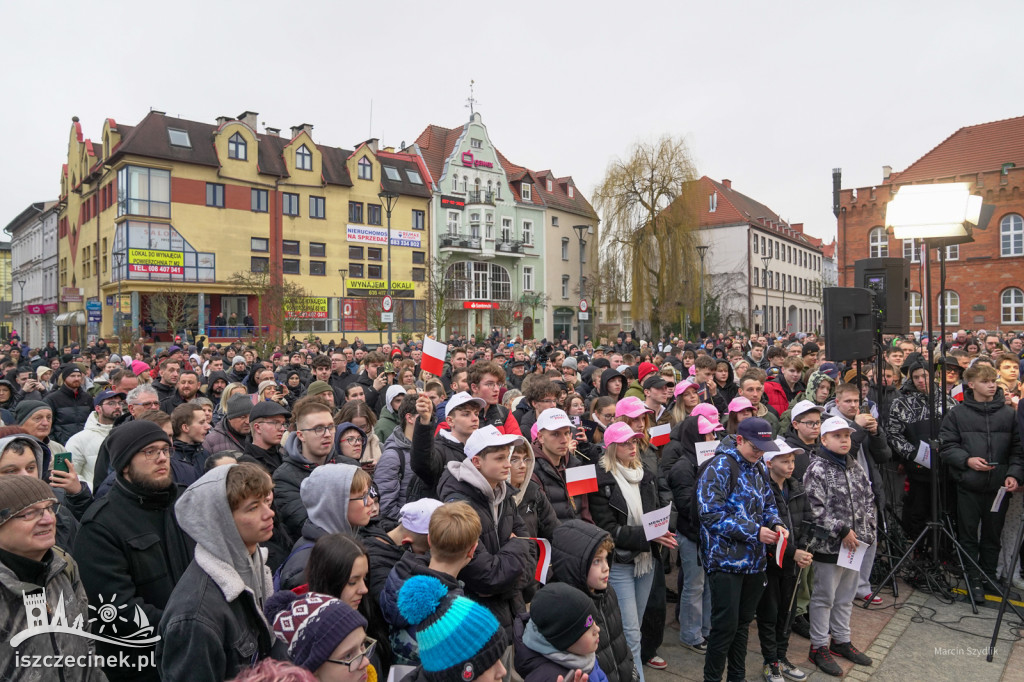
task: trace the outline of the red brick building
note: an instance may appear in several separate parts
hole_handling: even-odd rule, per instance
[[[947,253],[946,301],[947,305],[946,324],[954,329],[1024,330],[1024,128],[1024,116],[961,128],[902,172],[894,173],[886,166],[881,185],[840,190],[837,222],[839,286],[854,286],[854,262],[862,258],[902,256],[911,260],[910,331],[925,329],[922,311],[922,292],[934,292],[932,319],[937,330],[939,325],[938,299],[939,283],[938,253],[933,249],[930,287],[924,285],[919,243],[897,239],[883,227],[886,205],[901,185],[946,182],[969,182],[977,195],[996,208],[985,230],[974,230],[974,242],[950,247]]]

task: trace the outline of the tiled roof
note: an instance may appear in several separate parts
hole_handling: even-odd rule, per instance
[[[765,205],[707,176],[698,179],[699,191],[698,205],[700,209],[699,223],[702,228],[745,222],[775,233],[783,237],[812,248],[820,248],[821,241],[792,228],[775,212]],[[709,197],[717,192],[716,210],[711,212]]]
[[[419,136],[416,141],[432,178],[434,182],[439,182],[441,178],[445,160],[450,156],[454,150],[456,142],[463,131],[462,127],[450,129],[435,125],[429,125]]]
[[[216,125],[170,117],[152,110],[129,134],[122,138],[122,143],[112,157],[122,154],[129,154],[217,167],[219,163],[213,146],[213,134],[216,129]],[[181,129],[188,132],[192,148],[172,146],[169,140],[167,128]]]
[[[383,165],[391,166],[396,168],[401,179],[400,181],[391,180],[384,171],[381,176],[381,188],[385,190],[392,190],[404,195],[417,196],[429,199],[432,195],[430,189],[426,184],[430,180],[423,174],[423,169],[418,162],[418,157],[412,154],[380,151],[377,155],[378,161]],[[409,181],[408,171],[413,171],[419,174],[422,184],[416,184]]]
[[[353,185],[348,169],[347,162],[353,151],[318,144],[317,147],[321,154],[323,179],[327,184],[345,186]]]
[[[1014,163],[1019,168],[1024,166],[1024,116],[965,127],[958,130],[902,172],[892,174],[885,183],[905,183],[946,178],[1000,170],[1004,163]]]
[[[835,258],[836,246],[836,241],[834,237],[832,242],[828,244],[824,244],[822,247],[822,253],[823,257],[831,259]]]

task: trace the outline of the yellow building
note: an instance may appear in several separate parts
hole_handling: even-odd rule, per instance
[[[85,138],[78,118],[72,119],[67,162],[62,171],[58,258],[61,340],[91,341],[95,336],[114,337],[119,324],[166,341],[180,331],[207,333],[216,339],[287,330],[294,334],[313,332],[325,339],[381,328],[379,300],[387,290],[389,201],[392,289],[397,302],[394,329],[416,332],[424,328],[430,191],[426,171],[417,156],[378,149],[376,140],[363,141],[354,151],[316,144],[309,124],[293,127],[288,138],[272,127],[257,133],[257,113],[245,112],[236,119],[221,116],[215,124],[184,120],[153,111],[134,127],[105,120],[100,144]],[[118,301],[123,317],[114,319]]]
[[[12,259],[11,242],[0,242],[0,318],[0,334],[7,339],[12,331],[12,317],[10,312],[12,307]],[[20,329],[16,331],[23,333]]]

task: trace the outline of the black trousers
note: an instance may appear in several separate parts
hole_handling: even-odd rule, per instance
[[[977,562],[989,577],[995,580],[1001,541],[1001,535],[1007,509],[1009,505],[1004,501],[998,512],[991,512],[991,507],[997,493],[974,493],[958,488],[957,500],[959,541],[968,555],[975,558]],[[967,561],[968,574],[975,580],[979,578],[977,570]]]
[[[916,539],[930,518],[931,510],[931,483],[929,479],[908,478],[908,490],[906,495],[902,512],[902,520],[909,538]]]
[[[768,570],[766,574],[767,583],[756,610],[758,636],[765,663],[776,663],[787,657],[788,650],[789,635],[785,630],[789,614],[790,601],[796,587],[797,575],[779,570]]]
[[[641,624],[641,659],[646,662],[656,655],[663,641],[665,628],[667,607],[666,600],[666,585],[663,564],[661,558],[661,552],[655,552],[654,557],[654,569],[655,573],[651,590]]]
[[[765,573],[749,574],[734,574],[717,571],[708,574],[707,580],[710,586],[712,607],[711,626],[705,659],[704,682],[721,682],[723,672],[728,664],[727,681],[745,680],[745,662],[749,625],[754,618],[760,598],[765,586]]]

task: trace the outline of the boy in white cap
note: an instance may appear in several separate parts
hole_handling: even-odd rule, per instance
[[[413,431],[410,459],[410,465],[419,480],[411,481],[407,499],[413,501],[426,497],[439,497],[437,487],[448,463],[458,463],[465,459],[464,446],[480,424],[480,413],[487,405],[483,399],[471,396],[466,392],[460,392],[449,398],[445,413],[445,422],[435,435],[433,421],[434,404],[424,393],[418,396],[416,404],[417,419]]]
[[[804,487],[808,498],[813,524],[826,528],[828,537],[814,554],[814,579],[809,609],[811,637],[810,659],[825,673],[840,677],[843,671],[832,656],[839,655],[859,665],[871,665],[872,660],[851,644],[850,621],[852,607],[860,577],[858,572],[837,565],[839,554],[844,550],[853,551],[862,543],[870,545],[875,542],[876,510],[871,484],[867,474],[851,454],[853,428],[841,417],[830,417],[821,426],[821,445],[804,475]]]

